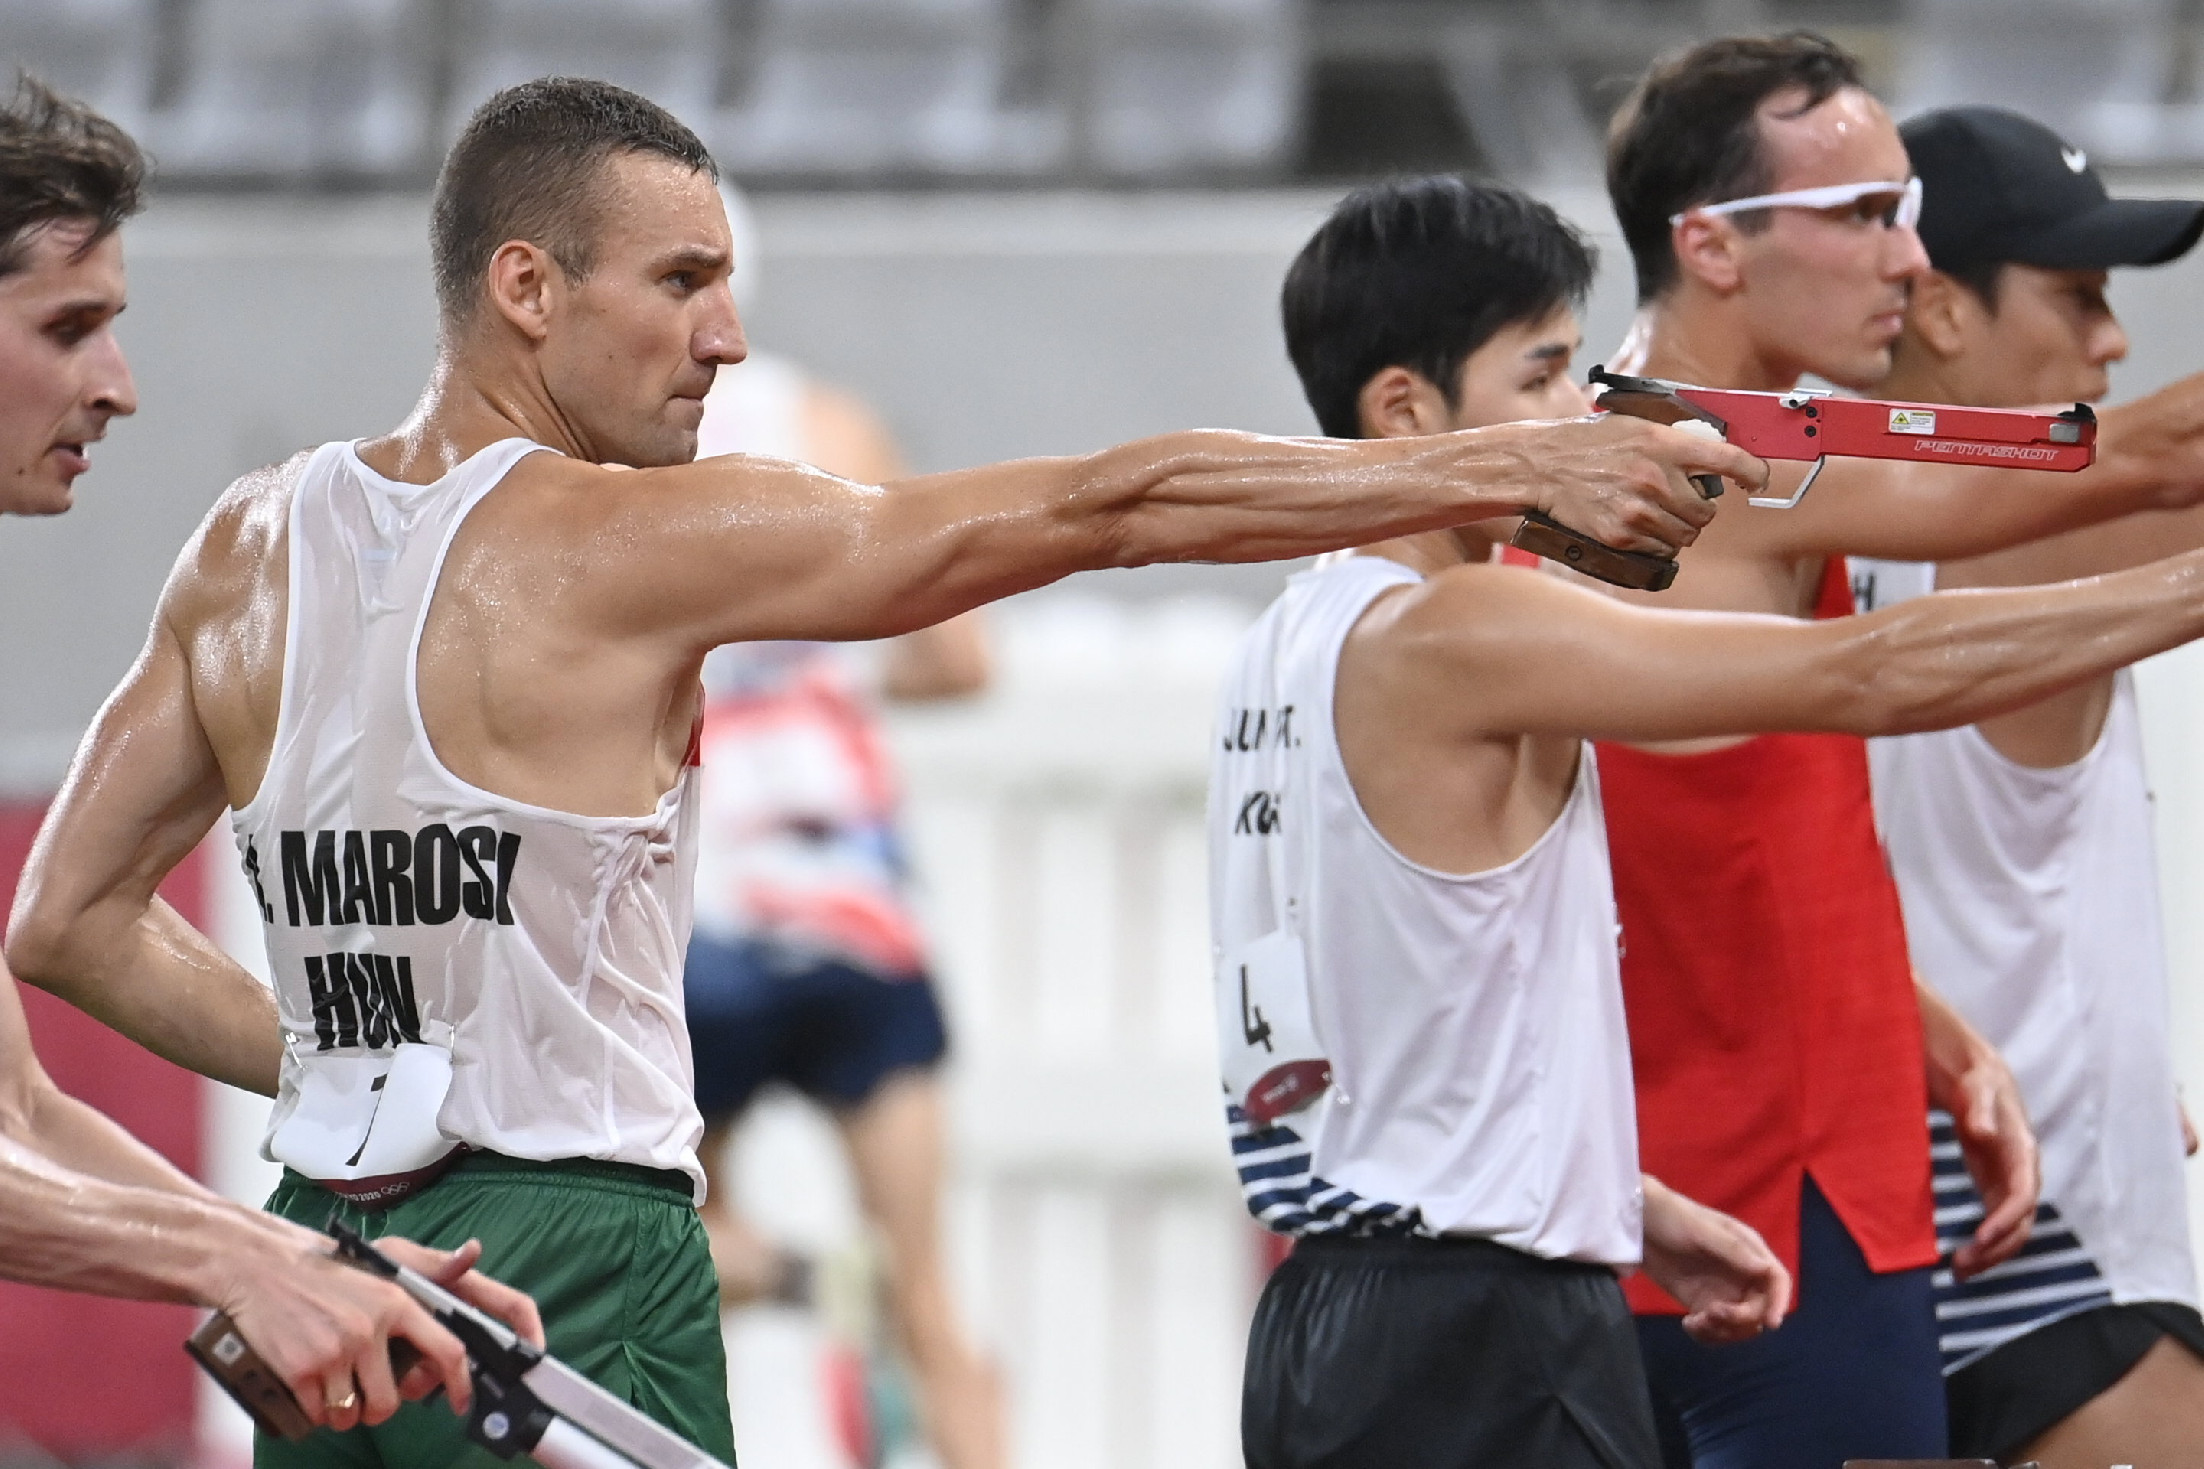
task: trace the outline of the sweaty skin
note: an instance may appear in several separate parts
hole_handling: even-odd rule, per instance
[[[1985,553],[2065,529],[2147,509],[2180,509],[2204,502],[2204,374],[2101,417],[2098,462],[2077,475],[1836,460],[1795,510],[1740,507],[1711,526],[1662,600],[1665,606],[1808,617],[1828,557],[1850,554],[1937,562]],[[1686,212],[1672,232],[1679,279],[1642,312],[1619,369],[1719,387],[1780,390],[1810,371],[1846,388],[1874,388],[1889,372],[1908,292],[1929,266],[1915,232],[1887,226],[1866,210],[1766,210],[1764,229],[1748,234],[1736,218]],[[1988,1212],[1953,1264],[1963,1278],[2013,1255],[2025,1242],[2039,1184],[2034,1142],[2013,1079],[1995,1051],[1951,1010],[1921,992],[1930,1100],[1951,1113]],[[1853,182],[1902,180],[1911,174],[1902,140],[1881,105],[1860,89],[1846,89],[1803,111],[1803,91],[1778,92],[1758,112],[1773,192]],[[1733,740],[1639,741],[1678,752],[1708,749]],[[1785,464],[1774,471],[1779,486],[1794,486],[1806,467]]]
[[[1659,742],[1788,730],[1883,734],[1963,724],[2090,678],[2135,656],[2204,635],[2204,551],[2114,576],[2059,586],[1919,599],[1866,616],[1826,622],[1642,606],[1591,590],[1577,578],[1489,564],[1499,531],[1481,526],[1425,533],[1363,548],[1423,572],[1424,582],[1381,594],[1346,638],[1334,705],[1339,746],[1358,799],[1380,833],[1410,861],[1454,874],[1489,870],[1521,857],[1562,813],[1586,739]],[[1503,329],[1468,359],[1452,406],[1431,382],[1402,367],[1379,372],[1360,395],[1365,432],[1392,437],[1432,434],[1508,415],[1572,412],[1582,401],[1567,369],[1579,335],[1565,308],[1543,322]],[[1648,1185],[1646,1270],[1688,1307],[1687,1330],[1712,1341],[1778,1324],[1788,1301],[1789,1280],[1755,1232],[1725,1215],[1695,1256],[1665,1247],[1669,1201]]]
[[[360,451],[380,474],[429,483],[485,446],[517,434],[561,451],[527,456],[463,523],[431,603],[419,659],[419,698],[430,742],[455,775],[504,797],[591,816],[648,812],[675,781],[698,709],[700,661],[713,645],[750,638],[867,639],[900,634],[1080,569],[1173,560],[1269,560],[1538,507],[1616,544],[1652,549],[1688,543],[1710,513],[1683,475],[1704,470],[1759,484],[1764,467],[1736,449],[1635,421],[1517,425],[1392,444],[1279,439],[1213,430],[1167,435],[1080,458],[1030,461],[866,486],[793,464],[732,456],[691,464],[701,400],[715,372],[746,352],[727,282],[732,263],[725,214],[709,178],[663,159],[624,153],[604,164],[608,200],[594,269],[577,281],[534,244],[512,240],[495,250],[465,317],[445,322],[439,362],[413,416]],[[8,932],[11,967],[177,1062],[267,1094],[277,1085],[280,1038],[270,993],[153,898],[154,886],[229,807],[250,801],[266,768],[278,707],[287,596],[286,511],[301,459],[244,477],[220,499],[172,572],[144,653],[95,721],[40,835]]]
[[[2128,339],[2106,299],[2107,272],[2006,264],[1998,274],[1995,309],[1951,276],[1933,270],[1917,284],[1894,370],[1880,392],[1918,401],[2020,408],[2065,400],[2093,402],[2109,389],[2109,366],[2127,356]],[[2204,1451],[2204,1362],[2171,1338],[2160,1341],[2120,1380],[2018,1451],[2017,1457],[2054,1469],[2076,1469],[2116,1461],[2144,1465],[2194,1463]],[[1938,588],[2022,586],[2122,571],[2170,554],[2204,547],[2204,510],[2143,512],[1937,568]],[[1977,721],[1979,732],[2005,757],[2021,765],[2052,769],[2078,761],[2097,745],[2114,695],[2114,678],[2108,673],[2001,715]],[[2187,1152],[2196,1152],[2195,1135],[2184,1110],[2182,1121]]]
[[[0,1276],[55,1288],[222,1308],[298,1398],[310,1421],[342,1428],[389,1418],[401,1397],[418,1398],[442,1385],[462,1407],[471,1390],[461,1345],[397,1288],[330,1260],[328,1239],[213,1195],[94,1109],[60,1092],[38,1063],[13,978],[0,966]],[[135,386],[111,326],[127,302],[120,235],[94,236],[87,220],[63,219],[34,227],[15,242],[11,267],[0,275],[0,514],[60,514],[71,507],[73,484],[111,419],[136,410]],[[448,1254],[386,1239],[392,1252],[540,1342],[541,1324],[528,1298],[471,1272],[478,1245]],[[399,1336],[410,1340],[426,1358],[401,1384],[392,1382],[386,1347]]]

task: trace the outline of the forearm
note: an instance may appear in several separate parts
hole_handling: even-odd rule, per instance
[[[212,1304],[219,1298],[224,1278],[239,1262],[281,1247],[285,1226],[196,1189],[179,1190],[114,1182],[67,1168],[18,1138],[0,1135],[0,1276],[43,1286],[121,1297]]]
[[[1078,481],[1065,503],[1068,514],[1097,531],[1106,564],[1128,566],[1168,561],[1260,561],[1284,559],[1541,508],[1548,485],[1536,461],[1532,425],[1506,425],[1464,433],[1369,441],[1270,438],[1220,431],[1195,431],[1124,445],[1078,462]]]
[[[277,1088],[282,1052],[280,1021],[269,990],[156,898],[130,922],[95,908],[70,919],[52,920],[33,904],[27,912],[20,908],[9,940],[8,959],[19,978],[57,995],[171,1062],[236,1087],[272,1096]]]
[[[202,1197],[207,1193],[201,1185],[103,1113],[49,1084],[41,1086],[26,1116],[18,1139],[58,1166],[108,1183]]]
[[[1838,676],[1832,694],[1851,715],[1839,727],[1864,735],[1903,733],[1968,723],[2033,702],[2082,681],[2204,635],[2204,562],[2194,553],[2129,571],[2052,586],[1949,593],[1910,601],[1871,616],[1839,623],[1844,642],[1830,654]]]
[[[1995,1048],[1957,1013],[1955,1009],[1916,975],[1915,985],[1924,1038],[1924,1057],[1931,1100],[1941,1106],[1948,1106],[1963,1077],[1980,1065],[1997,1060]]]

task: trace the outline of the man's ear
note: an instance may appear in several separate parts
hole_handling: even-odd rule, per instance
[[[512,240],[500,245],[489,262],[486,287],[494,311],[530,339],[539,343],[549,333],[548,319],[563,292],[564,274],[545,250],[526,241]]]
[[[1910,333],[1938,358],[1947,361],[1961,356],[1966,347],[1970,328],[1982,322],[1990,313],[1972,289],[1946,273],[1932,269],[1913,280],[1907,307],[1907,325]]]
[[[1414,437],[1446,432],[1452,427],[1452,415],[1439,389],[1418,372],[1397,365],[1384,368],[1365,383],[1358,397],[1358,412],[1363,436],[1370,438]]]
[[[1740,255],[1743,237],[1731,219],[1688,211],[1671,229],[1671,244],[1680,276],[1696,280],[1718,294],[1727,295],[1741,288],[1742,266]]]

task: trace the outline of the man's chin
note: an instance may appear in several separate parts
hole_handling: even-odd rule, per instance
[[[26,478],[0,488],[0,515],[12,515],[28,517],[49,517],[64,514],[74,506],[73,483],[40,478]]]

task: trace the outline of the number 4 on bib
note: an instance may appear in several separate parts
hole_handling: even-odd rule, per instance
[[[1221,954],[1215,976],[1218,1029],[1223,1079],[1229,1096],[1255,1124],[1266,1126],[1315,1102],[1331,1085],[1331,1068],[1316,1037],[1310,1008],[1304,949],[1297,936],[1279,929]]]

